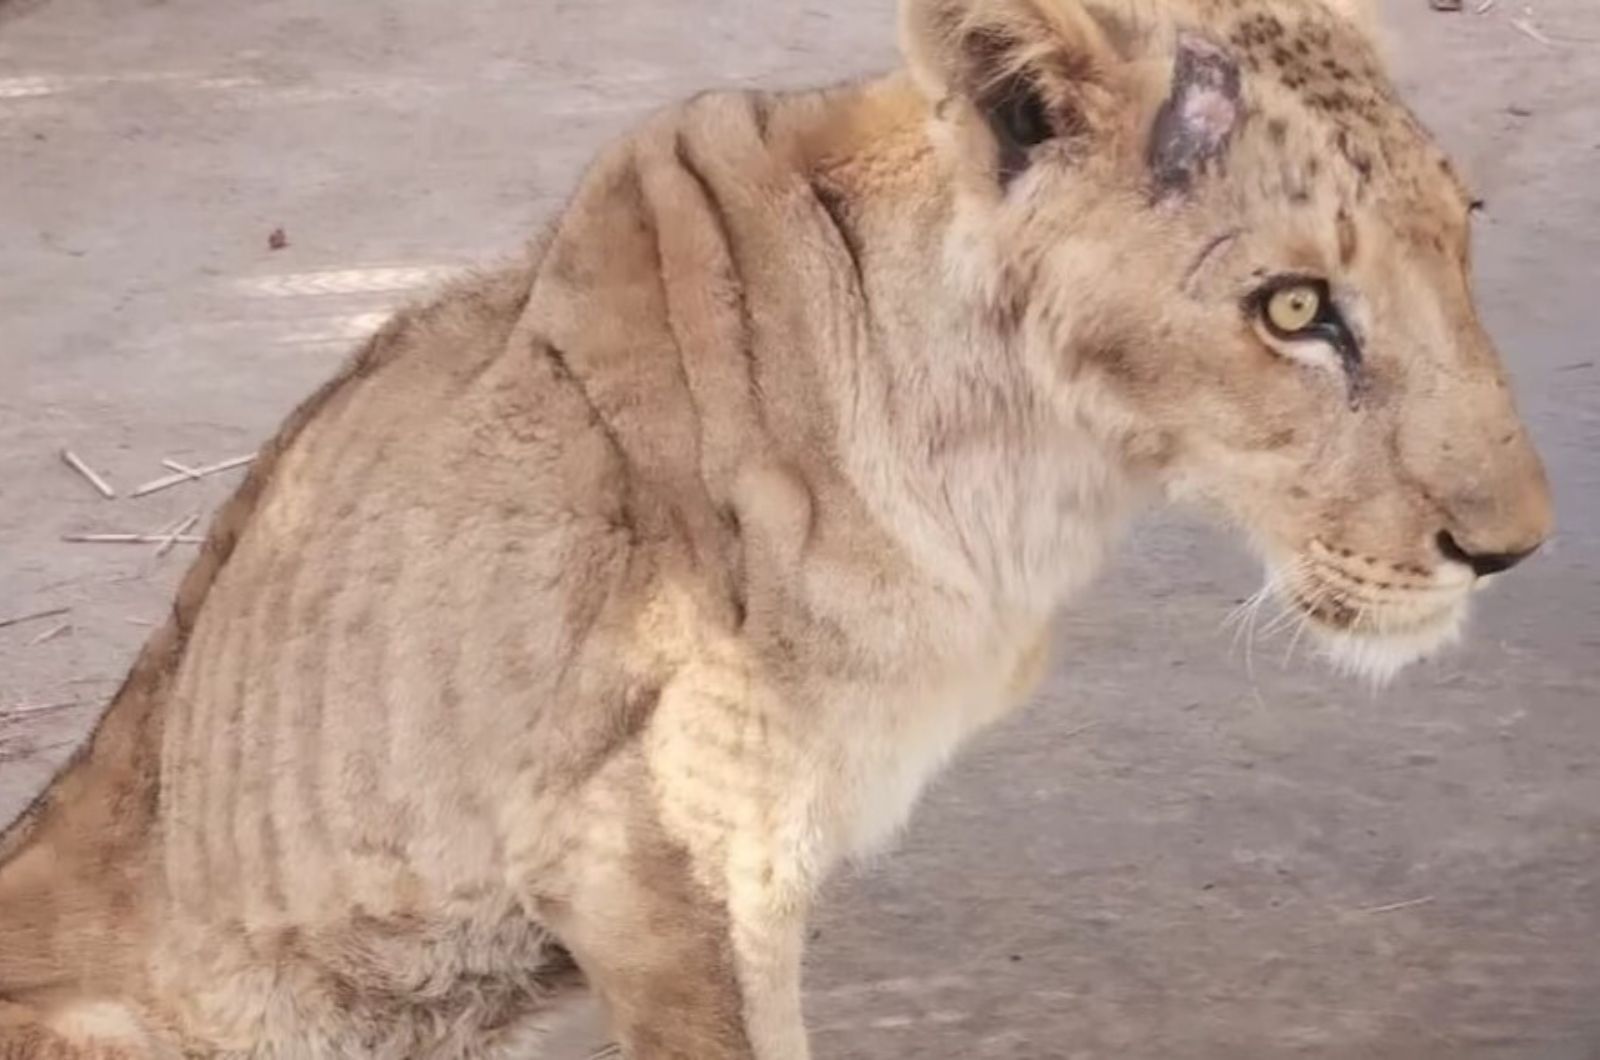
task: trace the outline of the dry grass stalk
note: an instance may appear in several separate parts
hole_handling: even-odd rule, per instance
[[[207,476],[245,465],[254,460],[255,453],[196,468],[185,467],[176,473],[142,484],[130,494],[134,497],[144,496],[185,482],[194,481]],[[164,460],[164,466],[168,466]]]
[[[199,519],[199,514],[192,514],[174,526],[156,549],[157,557],[166,555],[185,533],[194,526]]]
[[[1554,46],[1555,42],[1541,31],[1529,20],[1522,18],[1513,18],[1508,21],[1517,30],[1537,42],[1546,46]]]
[[[1422,897],[1388,904],[1384,905],[1356,910],[1356,912],[1365,915],[1370,915],[1391,912],[1414,907],[1430,903],[1436,899],[1432,894]]]
[[[73,629],[73,625],[69,622],[60,624],[36,636],[27,643],[30,647],[45,643],[64,634]]]
[[[81,705],[86,701],[79,699],[71,699],[39,704],[22,704],[9,708],[0,708],[0,720],[11,721],[34,717],[65,710]]]
[[[141,533],[81,533],[62,535],[61,541],[72,543],[131,544],[160,544],[166,542],[169,535]],[[203,543],[204,537],[197,535],[177,535],[174,542],[181,544],[196,544]]]
[[[69,449],[62,449],[60,453],[61,457],[65,463],[76,471],[84,478],[105,498],[112,499],[116,498],[116,493],[106,480],[89,467],[85,462]]]
[[[71,611],[71,607],[59,607],[15,616],[0,620],[0,628],[2,628],[27,622],[66,614]]]
[[[171,470],[182,474],[193,479],[198,479],[203,477],[199,470],[170,459],[162,459],[161,464]]]

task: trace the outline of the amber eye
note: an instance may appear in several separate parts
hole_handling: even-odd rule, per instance
[[[1295,283],[1280,288],[1270,293],[1263,302],[1261,311],[1270,327],[1280,335],[1294,336],[1307,330],[1322,317],[1324,296],[1318,285],[1311,283]]]
[[[1333,300],[1329,284],[1321,278],[1289,275],[1271,280],[1246,297],[1241,307],[1274,342],[1274,352],[1303,363],[1317,360],[1316,354],[1323,347],[1331,348],[1349,381],[1351,409],[1356,409],[1367,384],[1360,341]]]

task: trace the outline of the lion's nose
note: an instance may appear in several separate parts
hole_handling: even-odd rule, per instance
[[[1439,550],[1446,559],[1469,566],[1478,577],[1486,577],[1512,568],[1537,551],[1538,545],[1518,551],[1508,552],[1476,552],[1462,546],[1449,531],[1443,530],[1438,533],[1436,540]]]

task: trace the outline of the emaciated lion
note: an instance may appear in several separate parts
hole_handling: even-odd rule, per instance
[[[524,263],[468,279],[394,318],[341,373],[293,414],[216,520],[171,609],[82,751],[0,841],[0,1055],[7,1057],[534,1057],[553,1005],[584,986],[599,993],[624,1054],[636,1060],[803,1060],[800,979],[806,908],[831,868],[893,836],[929,777],[971,733],[1025,698],[1043,667],[1052,613],[1097,570],[1131,511],[1158,498],[1197,504],[1238,528],[1268,562],[1273,585],[1341,664],[1381,677],[1455,635],[1474,587],[1539,546],[1552,524],[1547,486],[1469,292],[1469,191],[1392,89],[1354,0],[903,0],[903,72],[828,92],[708,94],[660,114],[596,161],[547,242]]]

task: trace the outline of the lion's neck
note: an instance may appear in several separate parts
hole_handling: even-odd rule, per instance
[[[811,174],[855,261],[867,323],[860,343],[840,351],[853,362],[831,404],[840,411],[840,444],[849,474],[862,498],[921,568],[966,595],[999,611],[1046,614],[1098,570],[1124,522],[1134,491],[1112,445],[1093,426],[1093,415],[1072,415],[1041,403],[1039,386],[982,300],[994,297],[966,270],[953,189],[930,140],[927,107],[904,77],[893,77],[826,97],[827,115],[809,146]]]

